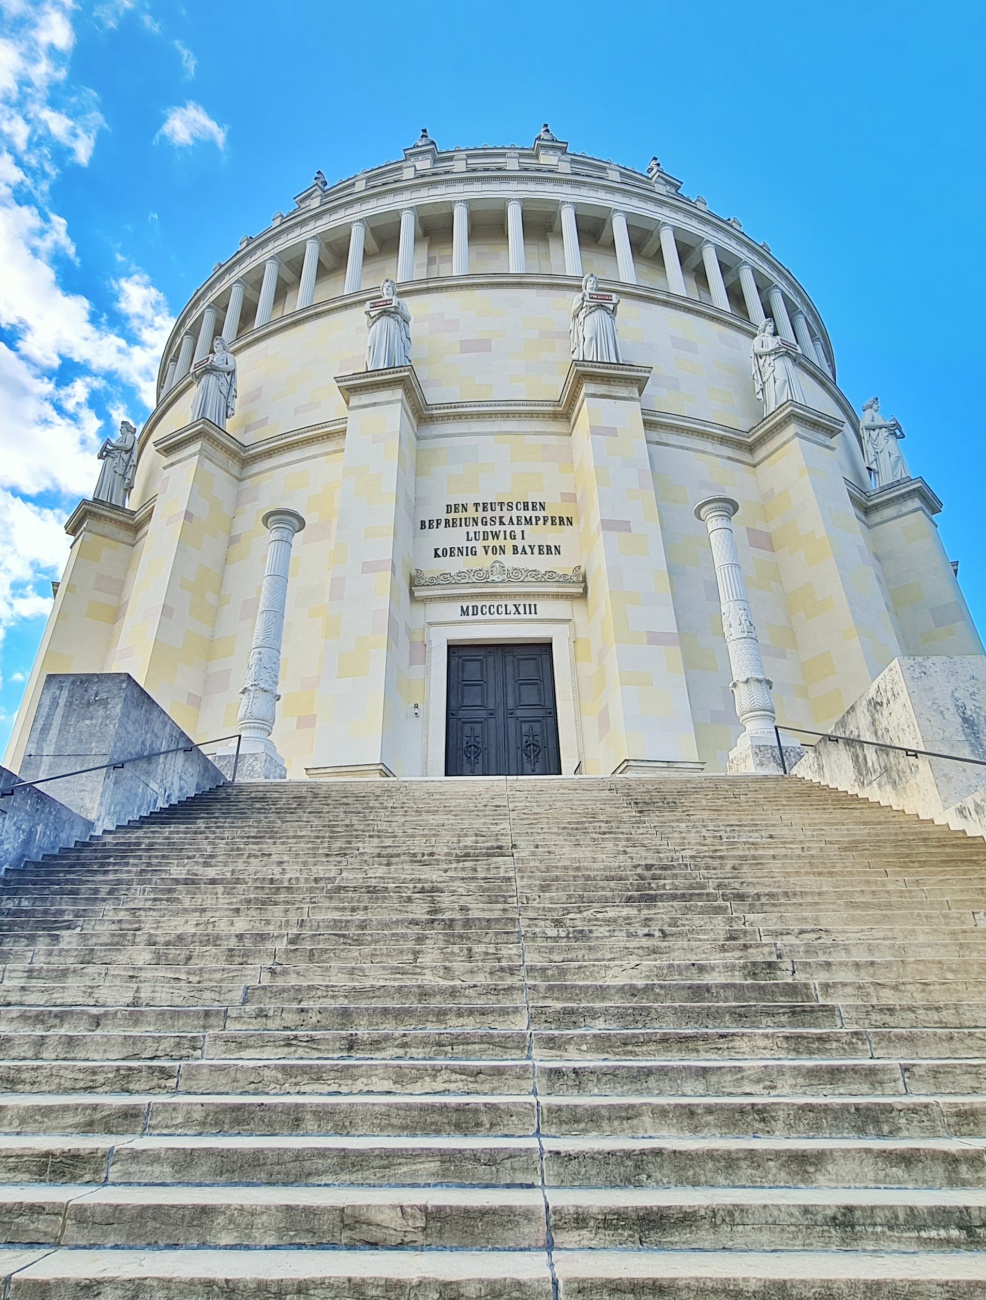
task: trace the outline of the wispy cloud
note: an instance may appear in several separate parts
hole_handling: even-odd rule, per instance
[[[166,120],[155,138],[168,140],[177,147],[188,147],[199,141],[210,141],[216,144],[220,150],[224,149],[227,132],[227,128],[221,126],[213,120],[202,106],[189,100],[184,106],[171,108],[167,111]]]
[[[197,66],[197,59],[193,52],[189,49],[179,40],[175,40],[174,45],[180,57],[183,69],[185,73],[189,78],[194,77]]]

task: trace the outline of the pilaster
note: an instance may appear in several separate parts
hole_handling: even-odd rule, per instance
[[[788,401],[751,430],[750,440],[766,519],[796,642],[813,719],[826,727],[848,707],[901,649],[858,518],[839,467],[836,442],[843,429],[842,420]]]
[[[334,543],[331,556],[325,659],[318,704],[314,754],[309,776],[402,775],[406,772],[406,741],[410,706],[409,667],[417,422],[426,404],[412,366],[337,377],[336,381],[349,409]]]
[[[667,568],[659,514],[639,401],[650,374],[650,367],[577,363],[571,365],[561,402],[570,419],[582,548],[586,566],[588,638],[579,650],[586,773],[607,775],[617,769],[672,767],[697,762],[697,749]]]
[[[164,458],[157,500],[147,529],[117,643],[106,670],[129,672],[184,729],[196,730],[239,482],[243,448],[235,438],[204,419],[156,440],[153,448]]]

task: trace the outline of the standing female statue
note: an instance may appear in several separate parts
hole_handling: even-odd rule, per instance
[[[879,399],[875,397],[864,404],[860,427],[860,433],[864,448],[866,465],[871,475],[873,488],[880,488],[910,477],[899,444],[904,435],[901,425],[894,417],[884,417],[880,411]]]
[[[571,352],[574,360],[619,363],[621,359],[616,333],[615,318],[620,299],[614,294],[599,291],[598,277],[594,274],[588,274],[582,280],[582,290],[573,300],[571,311]]]
[[[364,310],[368,320],[368,333],[366,355],[366,370],[410,366],[411,340],[409,326],[411,317],[406,304],[396,296],[396,283],[388,278],[382,284],[379,297],[366,303]]]
[[[120,422],[118,439],[106,439],[98,453],[98,458],[102,463],[96,486],[93,493],[93,500],[102,501],[125,509],[128,495],[133,486],[136,467],[136,428],[128,420]]]
[[[225,431],[227,419],[234,414],[237,392],[235,359],[230,355],[223,337],[215,337],[213,351],[193,368],[193,374],[198,386],[192,413],[192,420],[207,419]]]
[[[756,396],[763,406],[765,417],[787,401],[805,404],[805,398],[797,372],[796,359],[801,349],[776,336],[773,318],[767,317],[760,325],[751,349],[752,372]]]

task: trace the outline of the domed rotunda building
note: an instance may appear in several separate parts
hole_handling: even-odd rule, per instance
[[[646,173],[572,152],[545,127],[531,147],[440,148],[425,134],[400,159],[329,186],[321,174],[264,233],[243,239],[183,308],[161,361],[157,404],[130,453],[121,441],[119,487],[80,504],[67,524],[74,543],[19,720],[9,762],[17,771],[46,673],[129,673],[197,740],[240,731],[266,774],[304,778],[720,770],[776,718],[789,727],[828,728],[897,655],[981,655],[982,648],[932,519],[941,506],[926,483],[909,476],[898,451],[899,427],[869,407],[863,422],[838,386],[834,348],[818,311],[799,281],[733,219],[714,214],[653,160]]]

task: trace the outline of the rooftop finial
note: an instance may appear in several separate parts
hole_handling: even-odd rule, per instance
[[[652,179],[663,170],[657,157],[653,155],[647,167],[647,175]]]
[[[552,142],[557,142],[557,138],[551,131],[548,123],[545,121],[537,138],[540,140]]]

